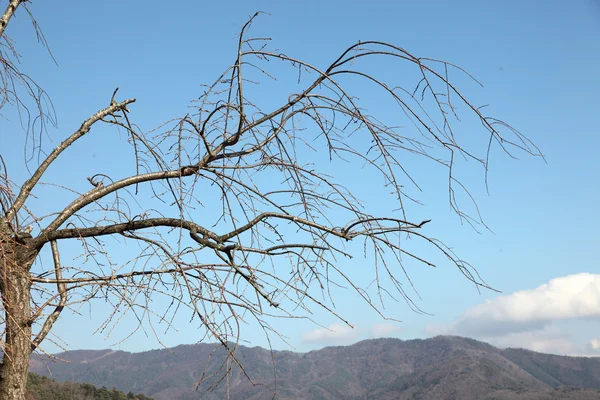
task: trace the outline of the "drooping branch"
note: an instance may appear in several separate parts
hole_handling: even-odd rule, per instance
[[[66,285],[62,280],[62,269],[58,247],[56,241],[51,241],[51,249],[53,257],[56,282],[59,301],[52,313],[47,317],[40,331],[33,340],[31,346],[31,351],[33,352],[45,338],[51,330],[54,324],[67,303],[67,289]],[[36,318],[34,315],[32,318],[32,324]],[[40,307],[41,311],[45,307]]]

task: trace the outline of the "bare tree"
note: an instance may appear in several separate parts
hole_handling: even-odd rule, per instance
[[[487,116],[469,101],[450,80],[450,73],[472,78],[453,63],[418,57],[395,45],[375,41],[359,42],[346,49],[323,69],[270,48],[268,39],[246,36],[254,16],[242,27],[234,63],[193,103],[193,112],[144,134],[131,122],[130,109],[136,99],[118,100],[116,89],[103,108],[83,121],[82,125],[32,167],[27,181],[13,182],[3,161],[0,180],[2,215],[0,219],[0,293],[2,297],[3,361],[0,367],[0,399],[24,399],[29,357],[47,337],[62,311],[100,298],[113,308],[101,328],[110,330],[126,316],[138,321],[138,329],[153,329],[156,323],[170,324],[176,313],[190,312],[205,338],[218,340],[230,356],[219,372],[222,377],[236,364],[235,352],[244,324],[257,323],[268,333],[276,333],[269,323],[275,317],[310,317],[311,310],[319,307],[338,316],[330,293],[333,286],[343,286],[354,292],[380,314],[385,298],[402,297],[411,307],[417,308],[401,283],[410,281],[405,270],[406,262],[434,266],[429,255],[411,251],[407,238],[427,244],[478,286],[486,286],[472,267],[425,231],[429,220],[412,220],[407,202],[419,201],[408,193],[417,183],[403,159],[421,159],[446,170],[450,205],[464,221],[480,224],[480,216],[462,213],[454,190],[469,194],[452,170],[457,158],[473,160],[486,171],[491,147],[539,155],[538,149],[511,126]],[[109,124],[127,133],[133,167],[129,174],[114,179],[102,173],[103,165],[98,165],[98,174],[87,178],[90,188],[48,215],[39,215],[28,206],[49,167],[99,124]],[[0,22],[3,104],[36,105],[34,116],[51,122],[52,110],[44,94],[29,78],[19,73],[8,53],[13,48],[4,31],[16,9],[25,7],[22,0],[11,0]],[[332,162],[354,171],[365,170],[382,180],[381,197],[389,194],[396,203],[396,212],[381,215],[374,204],[365,204],[337,178],[326,173]],[[410,124],[410,129],[396,128],[364,110],[351,87],[358,80],[380,94],[387,107],[395,107],[398,122]],[[256,82],[275,79],[272,60],[288,67],[299,90],[286,95],[273,88],[267,103],[257,96]],[[478,149],[467,149],[462,143],[465,134],[454,130],[458,111],[481,122],[480,136],[487,144]],[[343,261],[357,253],[368,256],[373,282],[357,282],[344,272]],[[382,60],[412,69],[412,74],[391,77],[409,80],[401,86],[369,72],[370,62]],[[69,263],[61,259],[61,245],[78,242],[83,256]],[[118,245],[137,250],[126,262],[111,257]],[[18,96],[17,86],[25,88],[33,104]],[[154,299],[167,298],[168,308],[156,309]],[[62,182],[50,182],[74,195],[75,189]],[[52,268],[44,269],[43,259],[52,257]],[[26,123],[26,134],[34,136],[33,128]]]

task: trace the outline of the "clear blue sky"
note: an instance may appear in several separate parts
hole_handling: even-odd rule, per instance
[[[252,27],[255,35],[273,37],[275,48],[323,68],[355,41],[380,40],[397,44],[420,56],[439,58],[463,66],[485,86],[466,85],[465,92],[481,104],[491,104],[487,113],[502,118],[532,139],[546,156],[547,165],[538,158],[524,157],[517,162],[496,151],[489,176],[490,196],[486,194],[480,174],[470,180],[484,219],[493,232],[476,233],[447,212],[447,202],[438,200],[439,191],[425,194],[421,215],[435,219],[431,232],[478,268],[485,280],[503,293],[479,292],[448,264],[435,270],[416,269],[410,273],[422,299],[417,304],[433,316],[413,314],[403,303],[388,303],[387,315],[403,323],[384,321],[352,295],[337,301],[338,311],[356,326],[353,331],[336,325],[336,319],[318,312],[317,321],[336,332],[324,331],[304,321],[275,323],[296,350],[304,351],[330,344],[346,344],[363,338],[393,336],[405,339],[449,333],[475,337],[502,346],[517,346],[564,354],[594,354],[600,343],[600,268],[597,252],[600,247],[599,172],[600,129],[597,120],[600,110],[600,2],[595,0],[561,1],[425,1],[315,2],[256,1],[204,2],[187,0],[170,3],[150,0],[104,3],[72,0],[59,2],[34,0],[30,6],[43,30],[58,66],[36,42],[25,14],[19,13],[7,30],[23,57],[21,67],[49,93],[58,114],[58,129],[49,129],[49,135],[57,144],[91,114],[106,105],[115,86],[122,97],[137,97],[131,116],[146,131],[171,118],[184,115],[190,102],[201,94],[201,84],[210,83],[234,60],[236,34],[247,18],[259,9],[272,15],[260,17]],[[72,349],[113,347],[136,352],[161,346],[155,340],[138,334],[118,345],[119,331],[107,339],[105,334],[92,335],[99,323],[88,309],[79,316],[64,316],[54,330]],[[19,148],[20,130],[13,122],[1,121],[0,152],[15,166],[23,160],[20,148],[7,156],[6,148]],[[164,335],[164,344],[194,343],[199,338],[182,317],[178,333]],[[52,175],[67,181],[83,179],[74,168],[65,167]],[[261,331],[249,329],[244,338],[252,345],[266,345]],[[91,139],[97,155],[113,151],[99,139]],[[68,154],[70,164],[89,160],[89,153]],[[273,341],[275,349],[290,349],[280,341]],[[496,323],[507,329],[501,335],[493,330]],[[46,151],[52,142],[45,140]]]

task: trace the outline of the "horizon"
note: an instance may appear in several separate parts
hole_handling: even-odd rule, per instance
[[[271,352],[290,352],[296,354],[307,354],[313,352],[320,351],[328,348],[349,347],[365,342],[383,340],[391,340],[403,342],[424,341],[434,340],[440,338],[466,340],[470,340],[490,346],[499,350],[506,350],[511,349],[518,350],[522,350],[535,353],[555,356],[575,358],[599,358],[600,354],[578,355],[559,354],[536,351],[521,347],[514,347],[510,346],[506,347],[495,346],[487,342],[469,337],[464,336],[447,334],[448,335],[441,334],[429,337],[402,338],[394,337],[382,337],[361,339],[353,343],[342,345],[327,345],[309,350],[303,351],[292,349],[272,349],[257,345],[250,345],[242,343],[236,345],[250,349],[260,349]],[[166,350],[171,352],[179,347],[202,346],[212,346],[217,347],[222,346],[217,342],[199,342],[197,343],[183,343],[170,347],[159,347],[150,349],[135,351],[130,351],[113,348],[93,349],[72,349],[50,354],[45,354],[33,353],[32,357],[36,356],[40,358],[56,356],[60,354],[82,351],[99,352],[121,352],[131,354],[139,354],[148,352],[161,351]],[[176,355],[178,353],[172,352]]]

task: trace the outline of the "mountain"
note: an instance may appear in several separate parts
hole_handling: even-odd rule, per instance
[[[125,393],[114,389],[110,390],[105,387],[99,388],[86,383],[71,383],[73,382],[60,383],[46,377],[30,373],[27,384],[27,392],[26,399],[29,400],[154,400],[142,394]]]
[[[214,390],[205,393],[205,389],[218,382],[219,374],[211,378],[197,390],[195,386],[206,367],[210,373],[224,367],[225,353],[223,349],[209,344],[184,345],[173,348],[137,353],[110,350],[96,351],[83,350],[60,353],[55,356],[68,362],[53,362],[46,359],[32,359],[30,371],[65,381],[88,382],[98,386],[115,387],[126,392],[140,392],[159,400],[175,399],[179,400],[198,399],[203,392],[205,399],[226,399],[228,389],[231,399],[270,399],[276,391],[278,399],[520,399],[600,399],[600,358],[569,357],[543,354],[520,349],[499,349],[485,343],[466,338],[447,336],[439,336],[431,339],[419,340],[377,339],[363,341],[347,347],[330,347],[306,353],[296,353],[288,351],[270,351],[260,348],[239,347],[236,356],[254,384],[250,383],[238,367],[233,367],[231,376]]]

